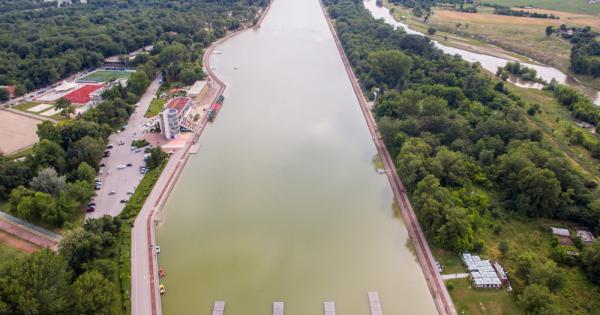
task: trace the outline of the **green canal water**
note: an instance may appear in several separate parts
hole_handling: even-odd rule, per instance
[[[272,301],[285,301],[285,315],[323,314],[323,301],[336,301],[337,314],[370,314],[367,291],[379,291],[384,314],[436,314],[435,308],[420,268],[408,246],[407,232],[401,219],[392,206],[392,193],[385,175],[378,174],[372,163],[376,150],[317,0],[275,0],[260,30],[246,31],[219,46],[211,58],[211,64],[217,73],[228,85],[224,105],[214,124],[209,125],[200,139],[201,149],[197,155],[192,156],[166,205],[162,222],[157,229],[160,247],[159,264],[166,269],[167,277],[162,280],[168,290],[162,299],[163,314],[211,314],[214,300],[226,300],[225,314],[235,315],[271,314]]]

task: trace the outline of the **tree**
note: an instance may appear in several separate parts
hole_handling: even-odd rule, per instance
[[[0,88],[0,101],[8,101],[10,97],[10,95],[7,89],[5,88]]]
[[[498,248],[504,257],[508,253],[509,249],[509,245],[507,241],[504,240],[499,243]]]
[[[410,71],[412,64],[412,59],[399,50],[381,50],[369,53],[368,58],[370,73],[374,80],[378,82],[386,85],[391,88],[395,88],[401,84]]]
[[[0,156],[0,199],[7,199],[10,193],[13,189],[22,185],[27,185],[32,177],[32,173],[30,168],[26,166],[23,162],[6,160]]]
[[[57,195],[63,190],[65,186],[66,180],[64,176],[59,176],[55,169],[49,167],[43,169],[39,171],[37,176],[33,178],[30,184],[32,188],[38,191],[50,194]]]
[[[131,75],[127,83],[127,89],[137,95],[142,95],[151,81],[149,79],[145,72],[141,71],[137,71]]]
[[[552,26],[547,26],[545,30],[546,36],[549,36],[553,34],[554,32],[554,27]]]
[[[105,149],[105,142],[101,138],[97,138],[89,136],[85,136],[74,143],[67,152],[68,162],[71,169],[77,168],[80,164],[84,162],[89,165],[95,168],[99,167],[99,162]]]
[[[524,308],[527,314],[536,315],[558,315],[563,313],[558,306],[556,298],[546,287],[535,284],[525,288],[522,295],[519,297],[519,301]]]
[[[433,27],[429,27],[427,31],[429,35],[433,35],[435,34],[437,30]]]
[[[10,314],[65,314],[69,313],[70,300],[68,297],[71,291],[69,284],[71,276],[67,268],[67,264],[62,257],[53,254],[47,249],[40,251],[16,260],[6,266],[0,273],[0,300],[6,304]]]
[[[582,257],[582,261],[585,273],[590,280],[597,284],[600,284],[600,241],[595,241],[592,245],[587,247],[583,252]]]
[[[456,252],[460,252],[466,250],[470,250],[473,240],[473,234],[471,218],[469,216],[465,208],[455,207],[445,211],[445,222],[440,228],[436,237],[436,241],[444,247],[444,248],[453,250]]]
[[[161,165],[164,160],[165,160],[166,156],[166,155],[162,150],[160,147],[155,147],[150,150],[150,155],[147,159],[146,164],[150,169],[153,169]]]
[[[75,305],[74,306],[74,311],[78,314],[84,314],[107,315],[113,314],[113,305],[117,299],[116,289],[113,284],[109,281],[97,271],[90,271],[79,276],[72,286]]]
[[[71,181],[81,180],[89,183],[93,183],[95,179],[96,174],[96,170],[85,162],[82,162],[77,168],[77,169],[72,172],[70,178]]]
[[[553,172],[547,169],[542,169],[534,167],[527,167],[520,171],[518,175],[518,186],[519,194],[516,200],[516,206],[519,211],[531,217],[538,217],[551,215],[556,212],[556,208],[560,203],[561,188],[560,183]]]
[[[65,153],[62,147],[58,144],[54,142],[47,139],[43,139],[33,146],[33,154],[29,156],[30,162],[34,170],[40,168],[46,168],[50,167],[59,170],[64,170],[66,166],[65,157]]]
[[[61,111],[61,115],[67,117],[67,118],[72,114],[73,114],[75,110],[70,100],[63,98],[65,97],[60,97],[55,103],[55,109],[59,110]]]
[[[68,104],[63,108],[61,112],[61,116],[63,116],[67,118],[70,118],[71,115],[75,113],[75,108],[72,104]]]

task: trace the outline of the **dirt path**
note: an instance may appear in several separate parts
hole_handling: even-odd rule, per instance
[[[366,121],[374,142],[381,157],[397,203],[400,207],[401,212],[421,266],[434,301],[439,314],[447,315],[445,314],[453,315],[457,313],[441,277],[433,265],[434,260],[426,240],[412,208],[405,190],[397,174],[395,167],[388,151],[383,142],[379,133],[374,119],[368,107],[368,104],[362,92],[361,88],[348,60],[323,3],[319,1],[339,52]]]

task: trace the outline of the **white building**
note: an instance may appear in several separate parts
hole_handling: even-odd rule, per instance
[[[159,124],[162,132],[166,139],[175,139],[180,131],[180,124],[183,119],[188,113],[191,108],[191,99],[188,97],[177,97],[170,100],[165,107],[159,114]]]

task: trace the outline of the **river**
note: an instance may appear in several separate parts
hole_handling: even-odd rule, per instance
[[[192,156],[167,202],[157,235],[161,250],[158,262],[168,275],[161,281],[168,291],[161,299],[164,314],[210,314],[214,300],[226,301],[226,314],[241,315],[271,314],[271,302],[285,301],[285,315],[323,314],[323,301],[335,301],[338,314],[370,314],[367,291],[378,291],[385,314],[437,314],[420,267],[408,246],[410,242],[403,222],[392,206],[392,193],[386,175],[378,173],[372,163],[376,150],[323,14],[317,0],[275,0],[260,29],[246,31],[219,45],[211,57],[211,67],[228,84],[224,105],[214,124],[209,125],[200,139],[201,148],[198,154]]]
[[[558,82],[575,88],[589,97],[596,105],[600,105],[600,93],[596,90],[580,83],[553,67],[539,65],[521,62],[523,64],[529,67],[536,69],[538,76],[548,82],[555,78]],[[433,41],[436,47],[449,54],[454,55],[459,55],[465,60],[471,62],[479,62],[483,68],[493,73],[496,73],[497,68],[505,65],[510,60],[484,54],[476,53],[465,50],[443,45],[436,41]],[[384,20],[388,24],[394,26],[395,28],[400,27],[410,34],[424,35],[421,33],[411,29],[405,24],[396,20],[392,15],[387,8],[377,5],[375,0],[363,0],[364,5],[371,13],[373,17]],[[519,86],[527,88],[542,88],[541,84],[529,82],[512,78],[511,82]]]

